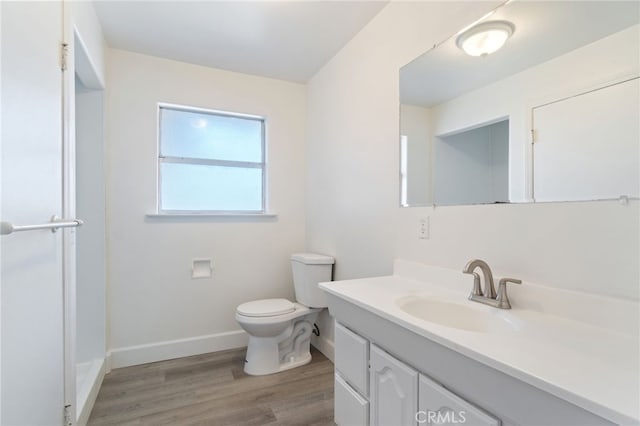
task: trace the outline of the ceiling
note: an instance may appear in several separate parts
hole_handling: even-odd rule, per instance
[[[318,1],[308,0],[286,1],[237,1],[95,1],[95,7],[107,42],[110,47],[221,69],[302,83],[306,82],[326,63],[386,5],[388,1]]]

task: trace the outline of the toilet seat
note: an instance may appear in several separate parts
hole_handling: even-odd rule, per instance
[[[295,304],[286,299],[280,298],[273,299],[264,299],[247,302],[242,304],[237,307],[237,313],[247,317],[269,317],[282,315],[290,313],[295,310]]]

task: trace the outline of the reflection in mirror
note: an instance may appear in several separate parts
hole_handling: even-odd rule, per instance
[[[536,201],[605,199],[621,195],[635,198],[639,196],[640,177],[638,163],[640,152],[638,148],[640,137],[639,80],[636,78],[605,86],[533,108],[532,125],[535,133],[533,178],[533,191]],[[567,126],[567,122],[580,125]]]
[[[508,202],[508,138],[509,120],[504,120],[496,123],[483,125],[473,129],[449,135],[441,135],[434,139],[434,145],[435,157],[439,160],[434,166],[434,192],[433,197],[435,204],[443,205],[460,204],[477,204],[501,202]]]
[[[640,196],[640,89],[638,84],[640,72],[640,3],[623,1],[514,1],[500,7],[476,24],[488,21],[505,21],[514,26],[513,34],[498,52],[478,57],[468,56],[456,44],[457,34],[400,69],[401,206],[467,204],[511,202],[590,200]]]

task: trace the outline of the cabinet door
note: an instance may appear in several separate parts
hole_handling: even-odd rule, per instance
[[[438,424],[436,425],[460,424],[500,426],[501,422],[495,418],[449,391],[439,384],[420,374],[419,381],[419,408],[417,420],[422,424]]]
[[[397,426],[416,425],[418,390],[418,372],[382,350],[375,345],[371,345],[370,372],[370,413],[371,425],[378,426]]]
[[[342,426],[363,426],[368,424],[369,405],[368,401],[361,396],[348,384],[342,378],[339,374],[335,374],[334,416],[334,420],[337,425]]]
[[[335,328],[335,368],[347,382],[353,386],[361,395],[368,396],[368,378],[369,342],[364,338],[349,330],[337,322]]]

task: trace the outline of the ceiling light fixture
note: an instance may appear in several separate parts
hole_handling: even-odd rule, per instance
[[[504,45],[506,41],[513,33],[515,29],[514,25],[507,21],[487,21],[474,26],[463,32],[456,38],[456,45],[466,53],[471,56],[485,56],[498,50]]]

